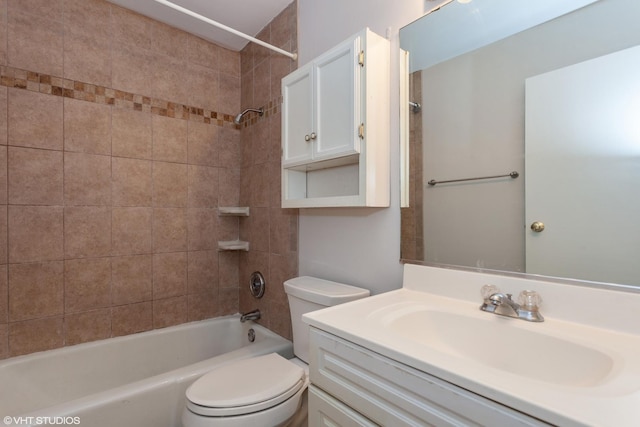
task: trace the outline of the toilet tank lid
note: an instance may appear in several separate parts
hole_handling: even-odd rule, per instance
[[[370,291],[366,289],[322,279],[308,276],[302,276],[285,281],[284,285],[286,294],[304,300],[325,306],[332,306],[366,297],[370,295]]]

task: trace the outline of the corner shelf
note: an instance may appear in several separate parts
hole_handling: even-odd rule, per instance
[[[249,251],[249,241],[236,240],[228,241],[218,241],[218,251]],[[244,217],[248,217],[250,212],[250,207],[242,207],[232,206],[230,207],[218,207],[218,215],[221,216]]]
[[[250,208],[248,207],[232,207],[218,207],[218,216],[230,216],[247,217],[249,216]]]
[[[231,241],[218,241],[218,251],[249,251],[249,242],[245,241],[237,240]]]

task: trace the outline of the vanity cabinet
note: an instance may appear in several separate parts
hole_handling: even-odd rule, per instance
[[[282,79],[282,207],[373,206],[389,206],[389,142],[390,50],[388,41],[367,28]]]
[[[396,426],[500,426],[551,426],[543,422],[423,372],[393,360],[336,336],[312,327],[310,337],[310,372],[309,415],[310,425],[368,426],[373,425]]]

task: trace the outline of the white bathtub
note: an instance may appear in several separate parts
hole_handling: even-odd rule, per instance
[[[241,323],[237,315],[196,322],[158,330],[67,347],[13,358],[0,362],[0,416],[5,425],[78,425],[88,427],[172,427],[179,426],[186,388],[199,377],[213,368],[241,358],[276,352],[287,358],[293,357],[291,342],[252,322]],[[256,341],[250,344],[247,336],[250,328],[255,329]]]

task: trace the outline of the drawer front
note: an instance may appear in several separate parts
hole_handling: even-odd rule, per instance
[[[434,377],[315,328],[311,328],[310,382],[374,422],[386,426],[500,426],[550,426],[545,423]]]
[[[378,425],[373,423],[369,420],[326,393],[314,386],[310,386],[308,391],[309,401],[309,426],[316,427],[378,427]]]

